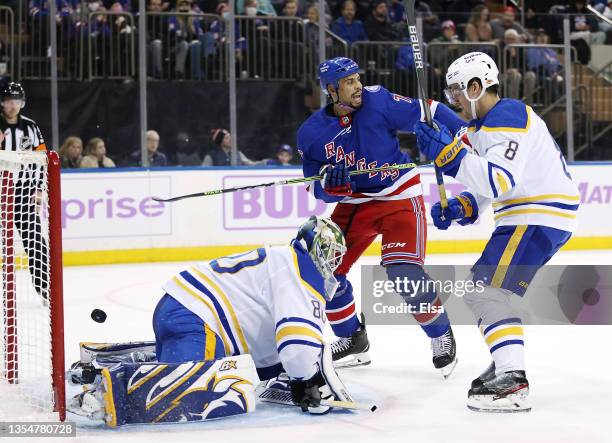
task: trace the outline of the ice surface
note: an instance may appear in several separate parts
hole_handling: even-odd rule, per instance
[[[521,443],[612,442],[609,424],[611,418],[612,382],[610,346],[612,327],[590,326],[526,326],[526,353],[533,411],[528,414],[480,414],[469,411],[465,405],[469,384],[489,363],[489,354],[476,326],[458,326],[454,328],[458,347],[459,364],[451,378],[445,381],[432,365],[429,341],[418,326],[372,326],[368,329],[373,362],[370,366],[343,370],[341,376],[357,400],[377,402],[381,408],[375,413],[332,413],[322,417],[313,417],[292,408],[260,403],[256,412],[245,416],[202,423],[166,425],[130,426],[112,430],[69,414],[69,419],[78,421],[78,438],[65,441],[114,442],[208,442],[309,442],[454,442]],[[66,364],[78,359],[78,341],[122,341],[152,339],[151,315],[161,293],[160,285],[174,273],[184,268],[186,263],[159,263],[142,265],[121,265],[86,267],[69,267],[64,270]],[[562,253],[554,258],[553,263],[599,264],[612,263],[612,251],[579,251]],[[430,255],[428,263],[453,264],[472,264],[477,254],[456,255]],[[91,320],[90,314],[93,308],[102,308],[109,316],[101,325]],[[355,266],[349,276],[359,291],[359,267]],[[378,259],[366,256],[359,264],[374,264]],[[0,398],[0,409],[10,406]]]

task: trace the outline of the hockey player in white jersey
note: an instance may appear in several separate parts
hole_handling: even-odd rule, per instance
[[[487,206],[492,203],[496,227],[481,256],[473,267],[474,279],[489,282],[485,292],[464,297],[475,318],[493,359],[489,368],[473,382],[468,394],[468,407],[473,410],[499,412],[530,411],[528,403],[529,384],[525,372],[523,327],[520,318],[511,308],[509,298],[513,293],[522,296],[537,271],[567,242],[575,228],[580,193],[567,170],[564,158],[542,119],[528,106],[517,100],[498,97],[499,73],[495,63],[486,53],[474,52],[461,57],[448,66],[446,96],[452,104],[460,105],[472,118],[464,135],[454,137],[446,127],[438,123],[437,129],[420,122],[415,125],[419,149],[447,175],[466,185],[469,190],[449,200],[448,208],[442,211],[440,203],[433,205],[431,212],[434,223],[439,229],[448,229],[453,219],[461,225],[473,223]]]
[[[254,409],[253,387],[258,378],[268,380],[286,373],[294,403],[312,414],[326,413],[331,409],[323,400],[353,401],[333,368],[331,350],[324,342],[325,306],[336,290],[338,283],[333,275],[346,250],[343,234],[337,225],[327,218],[312,217],[300,228],[297,238],[286,246],[266,246],[244,253],[197,264],[177,274],[162,286],[166,293],[159,302],[153,315],[153,327],[155,334],[155,362],[130,363],[141,358],[127,345],[113,345],[116,353],[128,354],[128,364],[124,354],[119,365],[102,369],[102,383],[73,399],[70,410],[95,418],[103,418],[112,426],[124,424],[199,420],[247,412]],[[236,382],[222,384],[221,393],[226,396],[228,389],[233,389],[233,405],[229,410],[218,397],[211,398],[213,381],[228,379],[229,375]],[[162,395],[164,387],[173,386],[175,381],[178,385],[172,395]],[[113,353],[107,346],[97,346],[106,357]],[[96,354],[96,346],[86,346]],[[217,408],[213,414],[210,409],[210,403]],[[164,396],[158,403],[151,399]],[[143,349],[141,342],[133,348]],[[73,367],[82,370],[84,364]]]

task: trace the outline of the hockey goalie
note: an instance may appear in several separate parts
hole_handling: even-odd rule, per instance
[[[297,237],[287,246],[266,246],[242,254],[200,263],[177,274],[162,286],[166,293],[158,303],[153,316],[154,342],[111,344],[81,343],[81,359],[68,371],[68,380],[85,386],[83,392],[70,399],[68,411],[96,420],[102,420],[111,427],[134,423],[149,423],[197,421],[251,412],[256,408],[256,387],[261,379],[277,386],[284,383],[293,404],[312,414],[322,414],[329,411],[333,400],[348,402],[353,401],[332,365],[331,350],[324,344],[325,306],[338,284],[333,275],[346,250],[344,237],[336,224],[326,218],[311,217],[299,230]]]

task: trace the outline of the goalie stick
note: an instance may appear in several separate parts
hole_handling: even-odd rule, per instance
[[[271,182],[251,185],[200,192],[167,198],[152,197],[153,200],[159,202],[173,202],[189,198],[209,196],[222,194],[257,188],[274,186],[306,183],[315,181],[319,181],[323,179],[322,175],[311,176],[311,177],[288,179]],[[432,162],[421,162],[419,163],[409,163],[354,170],[349,172],[350,176],[362,174],[413,168],[419,166],[429,165]]]
[[[413,60],[416,73],[417,89],[418,97],[422,103],[426,122],[430,126],[434,126],[432,119],[431,110],[424,91],[425,78],[424,59],[416,23],[415,6],[416,0],[404,0],[404,5],[406,13],[406,18],[413,55]],[[445,210],[448,206],[448,202],[442,173],[434,163],[435,174],[442,210],[443,215]],[[444,214],[441,218],[444,220]]]

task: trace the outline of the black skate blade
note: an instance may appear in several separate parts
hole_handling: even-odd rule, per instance
[[[452,374],[458,362],[458,358],[456,357],[450,364],[444,367],[440,368],[438,368],[443,376],[444,380],[447,380]]]

